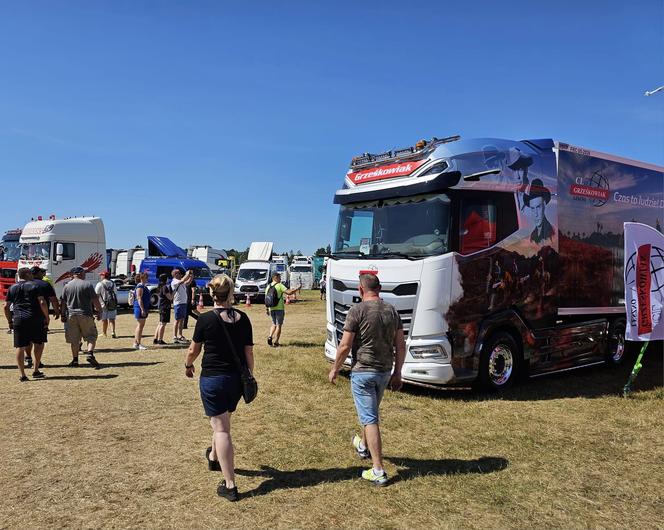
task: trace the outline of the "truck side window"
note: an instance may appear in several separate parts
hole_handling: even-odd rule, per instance
[[[63,247],[63,252],[62,257],[63,261],[66,260],[74,260],[75,258],[75,243],[61,243]]]
[[[515,231],[518,227],[514,198],[511,194],[494,194],[475,197],[462,198],[460,205],[459,242],[459,253],[464,254],[470,254],[491,247]]]

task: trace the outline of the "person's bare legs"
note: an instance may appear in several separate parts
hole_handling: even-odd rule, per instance
[[[146,321],[146,319],[138,319],[137,322],[134,339],[135,339],[135,344],[141,344],[142,334]]]
[[[93,341],[88,341],[87,348],[87,354],[89,355],[93,355],[96,343],[96,340],[91,340]]]
[[[34,345],[34,364],[33,364],[35,372],[39,370],[40,364],[44,349],[44,345],[42,342],[41,344],[37,343],[35,344]]]
[[[273,323],[270,327],[269,337],[273,339],[274,338],[274,334],[276,329],[276,325],[274,324]]]
[[[163,341],[164,335],[165,335],[166,325],[165,323],[160,323],[160,326],[158,340]]]
[[[25,371],[24,359],[26,352],[25,354],[26,347],[16,348],[16,358],[17,366],[20,372],[22,378],[26,376]]]
[[[382,442],[380,432],[379,424],[370,424],[363,427],[363,443],[370,451],[374,470],[379,470],[383,469],[382,452]]]
[[[227,488],[231,489],[235,487],[234,462],[234,451],[231,436],[231,416],[229,412],[209,418],[213,431],[213,440],[212,451],[209,456],[215,455],[215,458],[219,460],[226,484]]]
[[[275,325],[275,331],[273,337],[273,343],[274,343],[278,344],[280,338],[282,327],[281,325]]]
[[[79,342],[70,344],[72,355],[73,360],[78,360],[79,348]]]
[[[105,319],[107,320],[102,320],[102,331],[104,336],[108,335],[107,334],[109,322],[109,320]]]

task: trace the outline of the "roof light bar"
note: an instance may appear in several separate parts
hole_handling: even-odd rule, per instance
[[[378,154],[364,153],[353,158],[351,162],[351,168],[355,169],[379,164],[388,160],[422,156],[441,144],[455,141],[460,139],[459,135],[446,137],[441,139],[434,137],[429,141],[423,140],[419,140],[415,146],[397,149]]]

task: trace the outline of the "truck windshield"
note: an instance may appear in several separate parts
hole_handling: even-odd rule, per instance
[[[291,271],[294,272],[305,273],[309,273],[313,272],[311,266],[299,265],[295,265],[291,267]]]
[[[245,281],[259,281],[267,279],[267,275],[268,271],[264,269],[241,269],[238,274],[238,279]]]
[[[20,253],[22,259],[31,260],[48,260],[50,257],[50,252],[51,242],[44,242],[42,243],[25,243],[20,245],[21,248]]]
[[[20,246],[18,241],[5,241],[0,244],[0,261],[15,262],[19,260],[20,254]]]
[[[450,219],[450,200],[445,194],[425,195],[345,205],[340,208],[335,249],[335,253],[340,254],[346,253],[376,256],[397,254],[415,258],[442,254],[448,251]]]

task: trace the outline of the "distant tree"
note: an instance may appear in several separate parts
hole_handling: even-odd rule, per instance
[[[327,255],[331,255],[332,251],[331,245],[329,243],[326,248],[326,253]]]
[[[327,252],[325,248],[323,247],[321,247],[317,249],[314,254],[316,256],[323,256],[327,254]]]

